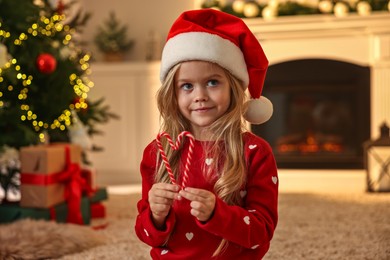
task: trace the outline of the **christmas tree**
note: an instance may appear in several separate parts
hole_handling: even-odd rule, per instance
[[[122,54],[127,51],[133,46],[134,42],[133,40],[127,40],[127,25],[122,25],[118,19],[113,11],[111,11],[108,19],[103,22],[105,23],[98,27],[98,30],[94,40],[99,50],[106,54]]]
[[[82,43],[77,41],[77,34],[87,22],[89,15],[80,11],[71,19],[66,16],[69,6],[64,5],[61,0],[0,0],[0,148],[6,145],[17,148],[45,141],[49,137],[51,142],[62,141],[69,142],[71,138],[70,133],[74,129],[78,130],[86,129],[88,136],[99,133],[97,126],[115,117],[101,99],[93,102],[88,99],[88,92],[94,85],[89,79],[90,69],[89,65],[90,55],[82,49]],[[75,123],[86,127],[85,128],[75,127]]]

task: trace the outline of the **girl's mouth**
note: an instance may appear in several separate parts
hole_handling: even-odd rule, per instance
[[[202,107],[200,108],[194,109],[194,111],[199,112],[206,112],[210,110],[212,108],[206,107]]]

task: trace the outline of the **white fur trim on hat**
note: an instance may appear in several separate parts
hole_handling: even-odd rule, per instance
[[[177,64],[183,61],[198,60],[216,63],[229,71],[238,78],[243,81],[245,90],[249,83],[249,77],[245,60],[241,49],[236,45],[230,41],[219,36],[218,35],[204,32],[189,32],[179,34],[169,39],[165,46],[162,54],[160,76],[160,80],[163,82],[170,69]]]
[[[249,122],[256,125],[261,124],[269,120],[271,117],[273,113],[273,106],[270,100],[263,96],[262,96],[258,99],[252,99],[248,101],[247,102],[247,110],[245,114],[244,113],[244,118]]]

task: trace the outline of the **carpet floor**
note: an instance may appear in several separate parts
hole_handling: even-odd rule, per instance
[[[281,193],[279,201],[279,223],[269,251],[264,260],[304,259],[315,260],[324,259],[328,260],[335,259],[343,260],[347,259],[390,260],[390,193],[371,194],[367,193],[345,194],[315,194]],[[106,228],[97,231],[106,237],[106,244],[75,254],[66,255],[60,259],[65,260],[108,259],[113,260],[118,259],[132,259],[136,260],[149,259],[149,248],[137,239],[134,230],[134,221],[136,214],[136,203],[141,195],[138,194],[128,194],[124,195],[111,195],[106,203],[107,209]]]

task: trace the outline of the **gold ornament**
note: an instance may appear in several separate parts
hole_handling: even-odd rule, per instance
[[[271,20],[275,19],[276,16],[277,18],[277,9],[274,8],[269,6],[267,6],[263,9],[262,14],[262,16],[264,20]]]
[[[269,0],[268,6],[276,10],[277,10],[277,9],[279,5],[279,0]]]
[[[361,1],[359,2],[358,2],[357,6],[357,10],[358,14],[362,16],[366,16],[371,14],[372,9],[369,3],[365,1]]]
[[[253,2],[249,2],[245,4],[244,7],[243,13],[245,17],[250,18],[256,17],[258,16],[260,11],[258,6],[254,3]]]
[[[244,7],[245,5],[245,1],[243,0],[235,0],[232,5],[232,8],[234,12],[239,13],[243,13]]]
[[[336,17],[344,17],[348,15],[348,8],[346,4],[342,2],[337,2],[334,7],[334,13]]]
[[[331,13],[333,9],[333,5],[332,1],[328,0],[324,0],[319,2],[318,7],[321,13]]]

